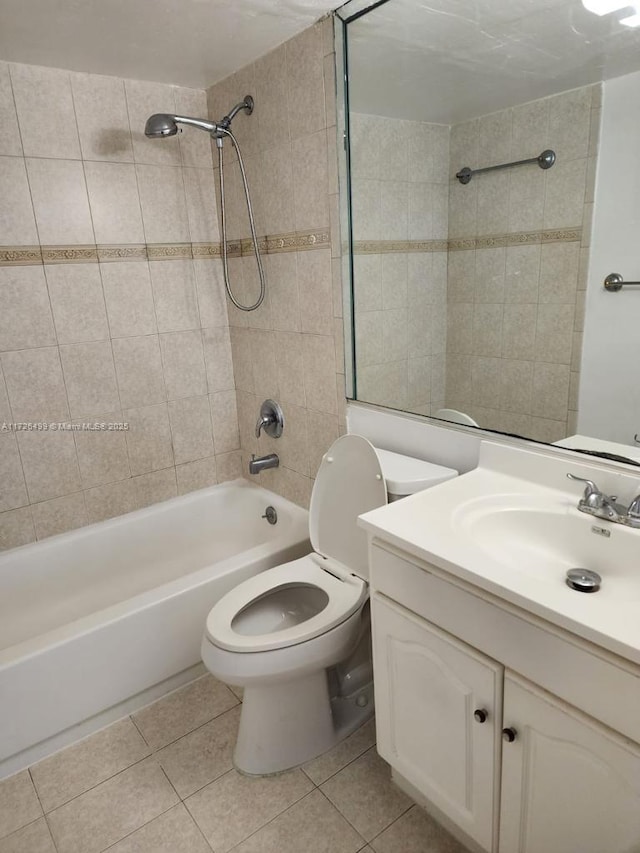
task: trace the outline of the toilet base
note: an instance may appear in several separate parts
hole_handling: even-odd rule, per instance
[[[367,685],[351,696],[330,697],[326,669],[285,684],[249,686],[245,688],[239,730],[234,755],[234,766],[243,774],[261,776],[281,772],[303,764],[325,752],[362,725],[373,713],[373,683]]]

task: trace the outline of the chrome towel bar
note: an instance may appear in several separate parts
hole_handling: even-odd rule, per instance
[[[464,185],[468,184],[474,175],[533,163],[537,163],[541,169],[546,170],[552,167],[557,159],[554,150],[548,149],[542,152],[539,156],[503,164],[477,169],[473,169],[465,167],[456,173],[456,178]]]
[[[617,273],[610,273],[604,280],[604,288],[610,292],[619,292],[623,287],[634,286],[640,286],[640,281],[625,281],[621,275]]]

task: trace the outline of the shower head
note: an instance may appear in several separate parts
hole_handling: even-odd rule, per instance
[[[145,127],[145,135],[150,138],[162,138],[175,135],[179,132],[178,124],[184,124],[196,127],[215,135],[220,131],[219,125],[214,122],[203,119],[167,114],[153,114],[147,121]]]
[[[174,116],[166,114],[153,114],[147,121],[145,127],[145,135],[150,138],[159,138],[176,135],[179,131]]]

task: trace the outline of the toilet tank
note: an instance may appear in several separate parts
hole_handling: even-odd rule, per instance
[[[387,486],[388,501],[391,502],[415,493],[451,479],[459,475],[457,470],[386,450],[376,448],[384,478]]]

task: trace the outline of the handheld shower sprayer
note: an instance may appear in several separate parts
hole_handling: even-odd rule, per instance
[[[253,96],[246,95],[242,102],[236,104],[218,123],[205,119],[161,113],[151,115],[146,122],[144,132],[147,137],[161,139],[176,135],[179,130],[178,124],[182,124],[206,131],[216,142],[218,150],[221,215],[223,272],[226,291],[233,305],[240,310],[253,311],[262,304],[265,294],[265,278],[259,249],[245,168],[239,146],[230,128],[232,122],[238,112],[244,111],[250,116],[254,108]],[[237,301],[231,290],[228,268],[228,252],[226,232],[226,220],[223,159],[223,141],[224,137],[229,137],[237,153],[240,170],[243,182],[251,233],[260,281],[260,294],[254,305],[246,306]]]

